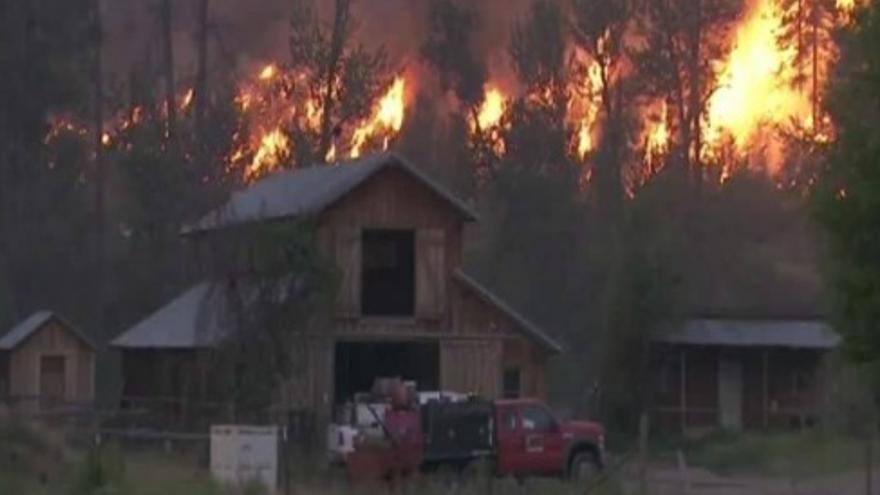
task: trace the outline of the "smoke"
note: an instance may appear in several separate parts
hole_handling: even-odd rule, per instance
[[[271,61],[285,62],[289,54],[288,28],[290,0],[209,0],[209,56],[212,74],[251,74],[255,68]],[[426,37],[431,0],[354,0],[352,7],[356,28],[354,41],[370,48],[385,47],[391,67],[422,72],[419,50]],[[161,28],[159,17],[162,0],[117,0],[103,2],[104,52],[108,75],[111,80],[125,81],[133,70],[151,66],[158,67],[161,60]],[[473,49],[477,57],[485,61],[491,78],[509,87],[514,84],[507,49],[514,25],[526,16],[531,0],[488,0],[473,2],[461,0],[460,5],[475,10],[480,24],[475,30]],[[196,37],[199,29],[197,13],[198,1],[182,2],[172,1],[173,34],[176,77],[182,85],[194,78],[196,62]],[[335,0],[313,0],[320,17],[329,27],[335,7]]]

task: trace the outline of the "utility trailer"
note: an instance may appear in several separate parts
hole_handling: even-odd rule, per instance
[[[355,442],[354,451],[347,456],[346,461],[351,479],[389,479],[412,473],[451,470],[462,472],[477,462],[486,462],[495,476],[512,476],[519,479],[534,476],[545,476],[578,480],[593,477],[604,465],[604,431],[600,424],[587,421],[558,421],[544,403],[536,399],[525,399],[492,401],[473,398],[462,402],[433,401],[426,404],[390,408],[383,421],[384,442]]]

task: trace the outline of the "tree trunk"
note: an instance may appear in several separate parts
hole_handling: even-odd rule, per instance
[[[0,282],[0,304],[6,303],[9,308],[6,315],[0,314],[0,319],[4,316],[14,319],[18,318],[12,271],[13,264],[12,255],[13,242],[10,238],[15,229],[8,228],[14,224],[15,215],[14,208],[15,203],[14,198],[15,184],[10,184],[14,177],[16,139],[14,135],[15,129],[13,111],[0,112],[0,266],[2,270]],[[5,0],[0,0],[0,28],[2,32],[0,44],[0,69],[8,74],[11,90],[9,95],[0,94],[0,100],[5,108],[12,108],[17,94],[21,94],[21,73],[13,68],[19,68],[19,43],[25,42],[25,37],[20,30],[26,24],[17,22],[13,5]]]
[[[799,90],[803,85],[803,79],[804,75],[803,70],[802,58],[804,51],[803,21],[804,17],[804,0],[797,0],[797,4],[795,18],[796,42],[796,57],[797,82],[796,86]]]
[[[100,6],[100,0],[92,0],[92,8],[94,36],[94,58],[93,75],[94,109],[95,163],[94,178],[95,182],[94,197],[95,218],[94,222],[95,234],[95,277],[96,325],[100,336],[105,331],[104,318],[104,309],[105,305],[104,294],[105,289],[104,284],[105,245],[104,226],[105,221],[104,200],[103,139],[103,76],[102,47],[103,39]]]
[[[172,29],[172,9],[171,0],[162,0],[161,11],[160,15],[161,19],[163,58],[163,67],[165,87],[165,102],[167,109],[167,119],[166,134],[169,139],[173,141],[176,135],[176,103],[174,69],[174,59]]]
[[[820,28],[819,23],[820,18],[819,5],[814,1],[811,17],[813,34],[812,45],[812,69],[811,100],[813,127],[812,132],[817,132],[819,128],[818,91],[818,54],[820,33],[819,32]]]
[[[343,50],[346,39],[350,0],[336,0],[335,18],[331,40],[331,46],[326,68],[326,77],[324,83],[324,95],[322,105],[321,130],[319,148],[319,159],[323,160],[327,155],[332,145],[333,132],[332,125],[332,112],[335,101],[334,84],[337,78]]]
[[[207,45],[209,0],[199,0],[198,10],[197,53],[197,70],[194,90],[194,105],[197,148],[199,154],[197,158],[199,167],[202,168],[206,166],[207,140],[205,125],[205,119],[207,100],[208,83],[207,79],[208,53]]]
[[[692,172],[695,185],[699,187],[702,182],[702,163],[701,158],[702,144],[701,121],[703,110],[702,97],[703,99],[702,76],[700,69],[700,63],[702,43],[702,0],[695,0],[696,22],[693,28],[691,44],[690,65],[690,102],[689,106],[691,135],[692,141],[689,145]]]

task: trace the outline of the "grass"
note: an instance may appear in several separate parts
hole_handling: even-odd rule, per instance
[[[205,468],[200,466],[196,455],[174,454],[160,454],[155,451],[126,452],[112,445],[106,445],[100,450],[76,451],[50,440],[51,435],[22,424],[0,420],[0,494],[33,495],[261,495],[264,491],[249,487],[231,489],[214,482]],[[451,490],[449,485],[439,482],[437,478],[428,477],[409,480],[395,487],[393,492],[402,495],[444,495],[448,493],[463,495],[509,494],[514,495],[573,495],[583,493],[583,487],[551,479],[528,479],[521,485],[510,479],[493,480],[491,492],[486,478],[467,481]],[[314,457],[295,460],[290,473],[294,476],[291,493],[323,495],[368,495],[389,493],[389,485],[349,484],[342,471],[329,472]],[[597,495],[617,495],[621,493],[617,480],[611,480],[589,493]]]
[[[839,473],[858,468],[864,464],[865,441],[841,435],[808,430],[801,432],[758,434],[749,433],[741,434],[718,433],[697,441],[684,442],[681,446],[689,465],[703,467],[719,474],[750,474],[777,477],[816,477]]]

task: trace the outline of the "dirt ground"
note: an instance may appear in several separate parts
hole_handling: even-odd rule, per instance
[[[650,468],[648,477],[649,491],[650,495],[856,495],[867,494],[866,485],[866,474],[864,470],[853,470],[847,473],[825,477],[795,480],[787,479],[777,479],[743,476],[732,476],[728,477],[715,475],[705,469],[691,468],[684,471],[674,467],[658,467]],[[880,468],[875,467],[873,474],[873,494],[880,493]],[[629,477],[627,493],[636,489],[633,475]]]

